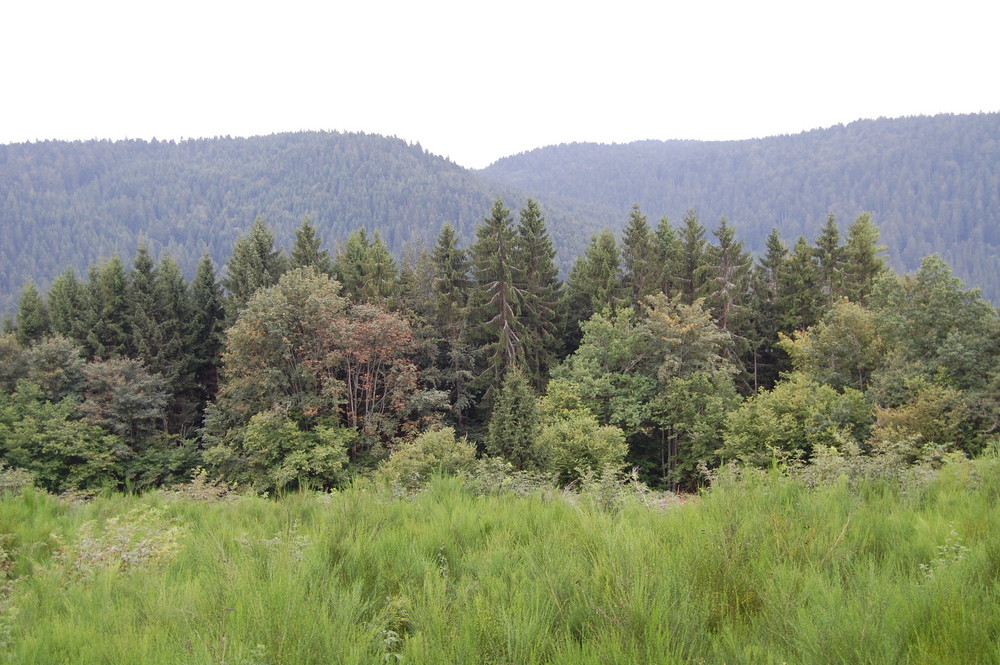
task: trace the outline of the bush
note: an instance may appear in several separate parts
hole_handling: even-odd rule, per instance
[[[616,426],[601,426],[594,415],[587,411],[577,410],[562,415],[558,420],[544,425],[535,443],[534,457],[543,471],[555,473],[560,482],[566,483],[579,478],[588,471],[600,471],[608,467],[616,471],[622,469],[628,449],[624,432]]]
[[[411,442],[401,444],[378,469],[377,476],[391,484],[399,485],[411,490],[419,487],[434,474],[458,474],[471,469],[475,461],[475,447],[465,439],[458,440],[452,427],[447,427],[442,429],[425,432]]]

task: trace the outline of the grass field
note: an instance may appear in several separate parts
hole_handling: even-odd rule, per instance
[[[475,494],[455,478],[439,478],[417,496],[402,499],[364,484],[333,494],[297,494],[274,500],[246,497],[211,502],[163,493],[72,502],[35,492],[0,500],[0,531],[7,579],[0,618],[0,646],[11,663],[157,664],[506,663],[1000,663],[1000,462],[994,457],[948,464],[932,480],[849,484],[845,480],[811,490],[777,473],[724,478],[700,496],[667,505],[626,498],[613,504],[594,493]]]

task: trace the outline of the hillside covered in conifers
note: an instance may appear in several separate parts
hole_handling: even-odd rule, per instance
[[[33,280],[43,289],[70,265],[80,274],[90,264],[117,253],[129,258],[143,241],[156,256],[168,252],[189,276],[205,251],[221,266],[233,242],[259,215],[273,228],[280,243],[287,244],[305,216],[332,246],[360,226],[379,230],[389,249],[399,256],[408,242],[431,241],[446,221],[467,241],[495,196],[520,206],[529,195],[544,206],[561,268],[567,271],[591,234],[605,226],[619,232],[624,227],[634,202],[655,219],[666,214],[675,224],[692,207],[708,225],[726,215],[752,251],[760,253],[772,225],[787,239],[803,234],[812,240],[830,212],[845,225],[863,211],[870,211],[890,249],[889,262],[898,270],[916,270],[923,255],[940,253],[968,285],[980,285],[993,302],[1000,298],[1000,113],[865,121],[795,135],[731,142],[649,141],[623,145],[579,144],[556,146],[502,159],[483,171],[470,171],[405,141],[375,135],[309,132],[250,138],[217,138],[180,141],[54,141],[0,146],[0,223],[5,233],[0,252],[0,310],[10,312],[25,281]]]

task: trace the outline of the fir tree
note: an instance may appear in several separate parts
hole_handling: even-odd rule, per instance
[[[132,352],[128,291],[128,281],[123,262],[117,254],[112,259],[91,267],[88,274],[83,322],[87,331],[82,342],[89,357],[93,359],[104,360],[129,356]]]
[[[561,293],[561,285],[558,279],[558,270],[554,264],[555,250],[547,230],[544,218],[537,204],[531,198],[521,211],[517,228],[514,263],[516,267],[515,280],[519,297],[520,320],[526,372],[533,385],[540,389],[547,379],[549,368],[555,361],[558,349],[556,311]]]
[[[621,245],[623,272],[622,281],[629,295],[630,306],[635,306],[644,301],[647,296],[660,291],[662,284],[662,276],[663,264],[657,265],[657,244],[646,218],[641,212],[638,205],[634,205],[627,225],[624,230]]]
[[[690,305],[696,300],[704,295],[704,287],[706,275],[705,248],[706,244],[704,227],[700,223],[694,210],[690,210],[685,214],[681,237],[681,254],[679,265],[678,282],[681,290],[683,302]]]
[[[316,230],[307,216],[296,232],[295,241],[290,254],[291,269],[310,267],[315,268],[318,272],[330,275],[334,272],[333,263],[327,251],[321,249],[322,239],[317,235]]]
[[[81,323],[84,317],[84,292],[83,287],[77,279],[72,268],[67,268],[65,272],[53,281],[48,293],[48,303],[51,328],[53,332],[81,342],[84,338],[82,332]]]
[[[192,314],[192,322],[190,344],[190,353],[194,363],[193,371],[196,383],[200,388],[199,400],[201,409],[214,398],[218,390],[218,369],[220,364],[225,320],[224,302],[221,287],[217,279],[213,262],[207,253],[201,257],[191,288]]]
[[[846,242],[843,251],[844,255],[843,286],[844,295],[853,302],[866,304],[876,278],[886,270],[885,260],[879,255],[888,248],[878,244],[879,232],[868,213],[862,213],[849,228]]]
[[[680,264],[682,253],[681,244],[675,229],[665,215],[660,221],[655,232],[655,260],[657,284],[657,290],[672,298],[681,291],[679,284]]]
[[[530,468],[534,462],[532,452],[541,428],[536,396],[526,375],[517,368],[512,368],[505,376],[496,397],[495,405],[489,421],[485,440],[487,453],[493,456],[506,458],[516,469]]]
[[[49,315],[47,308],[43,299],[39,294],[33,282],[28,281],[23,287],[20,298],[16,318],[16,339],[21,345],[26,347],[40,340],[50,332]]]
[[[523,361],[522,328],[519,319],[519,296],[515,284],[515,231],[509,209],[497,198],[485,222],[478,227],[476,241],[471,248],[472,270],[477,287],[470,302],[470,316],[483,368],[479,378],[480,387],[485,389],[487,400],[491,397],[494,387],[498,386],[509,369]]]
[[[273,232],[268,228],[261,217],[257,217],[247,234],[237,239],[225,269],[225,276],[222,283],[229,295],[227,303],[227,314],[232,322],[255,292],[262,288],[273,286],[285,271],[287,263],[281,251],[275,248],[275,240]]]
[[[829,307],[838,298],[842,295],[843,289],[842,284],[845,259],[845,249],[840,242],[840,234],[833,214],[830,214],[817,239],[813,255],[817,266],[817,275],[820,291],[824,298],[824,306]]]

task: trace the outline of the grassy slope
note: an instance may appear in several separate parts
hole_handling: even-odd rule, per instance
[[[0,529],[17,578],[0,629],[12,663],[61,663],[446,663],[1000,663],[1000,508],[1000,462],[986,459],[947,466],[931,484],[910,483],[904,492],[878,484],[851,490],[844,484],[812,490],[778,477],[721,483],[698,500],[664,510],[630,502],[612,512],[583,496],[475,496],[453,479],[442,479],[411,501],[360,488],[326,496],[294,495],[275,502],[251,498],[210,504],[160,495],[103,498],[86,504],[69,504],[38,493],[0,501]],[[124,552],[136,563],[125,569],[104,566]]]

